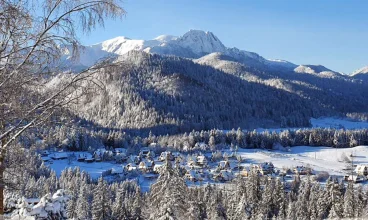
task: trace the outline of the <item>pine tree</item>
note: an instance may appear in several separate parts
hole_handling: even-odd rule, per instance
[[[111,219],[115,219],[118,220],[122,219],[126,219],[128,218],[128,214],[125,206],[124,205],[124,199],[121,191],[120,189],[117,193],[116,198],[113,204],[112,209],[112,214]]]
[[[364,209],[366,199],[364,194],[363,191],[361,184],[357,189],[356,191],[355,202],[355,217],[357,218],[361,217],[362,213]]]
[[[190,201],[189,206],[188,215],[188,219],[191,220],[195,220],[200,219],[200,213],[201,215],[199,205],[197,202],[198,201]]]
[[[287,212],[287,219],[294,220],[296,220],[298,216],[296,216],[296,211],[295,213],[296,209],[295,202],[291,201],[290,200],[289,206]]]
[[[330,217],[328,218],[341,218],[343,215],[343,206],[342,201],[343,203],[343,198],[339,184],[335,182],[334,182],[329,186],[330,202],[331,208],[328,216]]]
[[[247,199],[246,194],[243,194],[240,200],[238,205],[235,210],[234,215],[232,219],[234,220],[238,220],[247,219],[249,217],[247,211]]]
[[[141,196],[141,192],[139,187],[138,186],[134,195],[134,201],[132,205],[132,212],[131,210],[132,219],[137,220],[143,219],[142,214],[142,210],[143,202]]]
[[[95,220],[105,220],[110,218],[111,216],[111,212],[109,204],[109,195],[107,187],[108,187],[106,181],[105,182],[101,176],[98,180],[98,183],[94,190],[93,200],[92,205],[92,219]]]
[[[274,194],[273,195],[273,204],[276,206],[274,211],[272,212],[276,214],[278,219],[285,219],[286,217],[287,204],[286,199],[284,186],[280,179],[277,179],[276,181]]]
[[[156,183],[154,183],[151,187],[149,199],[150,201],[150,219],[166,219],[173,218],[175,219],[179,217],[183,218],[187,216],[187,212],[189,208],[187,197],[187,187],[183,178],[179,175],[178,171],[173,169],[172,164],[167,157],[165,164]]]
[[[349,182],[347,187],[346,190],[344,197],[344,202],[343,213],[345,218],[353,218],[355,215],[355,203],[354,192],[353,183],[351,182]]]
[[[82,220],[90,219],[91,217],[90,208],[90,204],[88,200],[89,195],[88,190],[87,184],[83,183],[82,184],[80,188],[79,196],[76,203],[76,209],[77,219]]]

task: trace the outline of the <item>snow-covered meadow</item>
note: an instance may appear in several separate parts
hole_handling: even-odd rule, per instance
[[[346,130],[353,129],[363,129],[368,128],[368,122],[366,121],[361,121],[353,120],[346,118],[325,117],[320,117],[322,118],[311,118],[310,121],[313,129],[314,128],[325,128],[344,129],[348,129]],[[258,132],[269,131],[273,132],[271,131],[281,132],[285,130],[309,129],[311,129],[312,128],[306,127],[300,127],[298,128],[273,128],[269,129],[261,128],[254,129]]]

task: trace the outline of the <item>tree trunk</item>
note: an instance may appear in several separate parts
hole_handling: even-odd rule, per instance
[[[4,137],[0,142],[1,146],[0,151],[0,220],[3,220],[4,218],[4,192],[5,184],[4,177],[5,163],[4,165],[5,159],[5,150],[3,147],[5,144],[7,140],[8,139]],[[5,130],[5,126],[3,122],[4,121],[0,119],[0,133]],[[4,110],[5,109],[1,108],[3,114],[4,111]]]
[[[3,220],[4,210],[4,185],[5,187],[4,180],[4,166],[3,164],[4,160],[2,154],[0,157],[0,220]]]

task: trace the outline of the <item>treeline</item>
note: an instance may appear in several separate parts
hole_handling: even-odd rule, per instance
[[[272,149],[275,145],[279,144],[284,147],[303,146],[324,146],[338,148],[354,147],[360,145],[368,145],[368,129],[353,130],[318,128],[313,129],[304,129],[275,131],[267,131],[257,132],[256,130],[250,131],[243,131],[240,129],[228,131],[219,130],[201,131],[200,132],[194,131],[182,135],[170,136],[151,136],[147,138],[148,142],[155,141],[159,143],[163,146],[171,146],[175,149],[179,148],[181,150],[197,148],[196,143],[205,143],[210,147],[215,147],[220,149],[225,147],[253,148],[257,148]]]
[[[167,161],[156,183],[152,184],[149,191],[142,193],[138,184],[133,181],[126,181],[119,183],[110,183],[100,177],[97,181],[92,180],[87,173],[81,172],[78,168],[65,170],[59,178],[52,176],[40,176],[37,180],[37,187],[28,187],[27,191],[33,192],[25,196],[36,196],[48,193],[52,193],[61,188],[67,190],[69,197],[64,213],[53,214],[51,210],[47,211],[50,219],[66,219],[64,218],[107,220],[135,219],[224,219],[240,220],[249,219],[311,219],[368,218],[368,209],[367,205],[368,191],[363,190],[362,186],[354,187],[352,183],[345,184],[334,179],[329,179],[324,186],[308,179],[302,181],[297,175],[291,184],[286,184],[279,179],[271,179],[252,174],[246,179],[237,178],[231,184],[188,187],[176,168]],[[8,191],[7,206],[17,212],[16,206],[21,200],[16,191]]]
[[[266,130],[261,132],[255,130],[251,131],[245,131],[240,129],[227,131],[220,130],[198,131],[174,135],[154,135],[151,131],[147,137],[134,136],[122,130],[110,131],[99,129],[94,130],[89,128],[77,126],[56,126],[56,127],[45,129],[39,128],[36,136],[34,131],[27,138],[23,138],[22,142],[24,146],[34,147],[38,149],[48,149],[52,148],[79,151],[95,150],[96,148],[105,147],[116,148],[120,147],[127,148],[129,153],[137,153],[140,148],[149,146],[152,143],[157,143],[157,150],[193,151],[213,151],[219,149],[232,147],[243,148],[256,148],[271,149],[276,145],[280,145],[284,147],[303,146],[322,146],[338,148],[343,148],[354,147],[360,145],[368,145],[368,129],[351,130],[323,128],[303,129],[276,131],[270,131]],[[33,140],[28,142],[26,140]]]

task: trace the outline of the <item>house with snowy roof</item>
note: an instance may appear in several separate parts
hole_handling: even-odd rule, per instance
[[[234,177],[234,173],[233,175],[232,171],[226,170],[220,170],[222,171],[213,173],[212,177],[214,181],[231,181]]]
[[[153,171],[153,168],[155,164],[153,160],[149,160],[145,159],[146,160],[142,160],[139,164],[138,169],[142,171],[143,172],[149,172]]]
[[[143,158],[151,158],[155,157],[155,153],[148,148],[142,148],[139,154],[140,157]]]
[[[231,168],[230,165],[229,161],[225,160],[227,161],[220,161],[218,165],[218,169],[223,170],[230,169]]]
[[[129,164],[130,163],[133,163],[137,165],[141,162],[141,157],[133,155],[130,155],[128,159]]]
[[[307,175],[312,173],[312,171],[310,167],[300,166],[296,166],[295,168],[294,166],[293,172],[296,174],[303,175]]]
[[[254,165],[253,164],[253,169],[263,175],[265,175],[273,173],[274,169],[274,166],[272,162],[265,162],[260,164]]]
[[[196,157],[196,164],[200,166],[206,166],[208,163],[207,159],[204,155],[200,155]]]
[[[123,169],[124,169],[124,171],[128,172],[133,171],[137,169],[138,168],[131,163],[127,163],[129,164],[125,165]]]
[[[361,164],[363,165],[357,165],[354,171],[355,171],[356,174],[361,175],[367,176],[368,174],[368,165],[367,165]]]
[[[93,163],[95,160],[96,159],[92,156],[94,155],[88,154],[87,153],[85,160],[84,161],[88,163]]]
[[[184,177],[190,181],[194,182],[199,181],[204,179],[202,178],[200,173],[194,170],[188,170],[185,174],[185,176]]]
[[[54,160],[61,160],[66,159],[68,158],[68,154],[65,152],[56,152],[58,153],[54,153],[50,155],[50,158]]]
[[[350,175],[345,179],[348,181],[356,183],[360,183],[366,181],[367,179],[365,176],[361,175]]]
[[[87,156],[87,154],[85,153],[81,153],[77,155],[77,161],[80,162],[84,162]]]
[[[248,177],[250,175],[251,171],[252,170],[248,167],[244,167],[240,169],[239,175],[243,177]]]
[[[173,154],[169,151],[164,151],[166,152],[162,152],[159,157],[158,160],[161,161],[165,161],[166,159],[166,158],[171,161],[173,161],[175,159]]]

